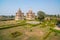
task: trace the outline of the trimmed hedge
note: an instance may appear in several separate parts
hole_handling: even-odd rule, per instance
[[[15,24],[5,25],[0,26],[0,30],[5,29],[11,28],[19,26],[23,26],[27,24],[23,21],[23,22]]]
[[[53,32],[60,33],[60,30],[56,30],[56,29],[51,28],[49,29]]]

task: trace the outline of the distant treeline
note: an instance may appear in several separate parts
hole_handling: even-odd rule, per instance
[[[60,18],[60,14],[56,15],[46,15],[50,17],[55,17]]]
[[[2,21],[13,20],[15,19],[15,15],[8,16],[2,15],[0,15],[0,21]],[[60,18],[60,17],[59,13],[58,15],[51,15],[45,14],[46,16],[44,17],[53,17]],[[38,16],[38,15],[37,14],[37,16]],[[40,17],[41,17],[41,16],[40,15]]]
[[[10,16],[1,15],[0,17],[0,21],[5,21],[10,20],[14,20],[15,16],[12,15]]]

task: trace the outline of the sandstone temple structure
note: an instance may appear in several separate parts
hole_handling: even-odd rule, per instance
[[[24,18],[24,13],[22,13],[22,11],[20,9],[20,7],[16,14],[15,19],[16,20],[25,20],[23,19],[30,20],[35,20],[35,13],[32,12],[32,9],[31,9],[27,12],[25,17]]]
[[[35,20],[35,13],[32,12],[32,9],[31,9],[27,12],[26,16],[26,20]]]
[[[22,13],[22,11],[20,9],[20,7],[16,14],[15,19],[16,20],[24,20],[24,13]]]

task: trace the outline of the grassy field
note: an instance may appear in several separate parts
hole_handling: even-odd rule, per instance
[[[22,20],[18,21],[13,20],[11,21],[1,21],[0,24],[0,40],[60,40],[60,33],[56,32],[54,29],[50,29],[53,28],[57,25],[55,25],[56,21],[55,20],[49,21],[45,21],[39,24],[35,24],[34,26],[34,24],[30,24],[26,23],[28,21],[24,20],[20,21]]]

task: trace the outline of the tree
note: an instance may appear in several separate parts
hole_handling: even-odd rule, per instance
[[[60,18],[60,15],[58,13],[57,17]]]
[[[46,14],[44,14],[46,13],[42,11],[38,11],[37,14],[39,20],[43,20],[44,19]]]

